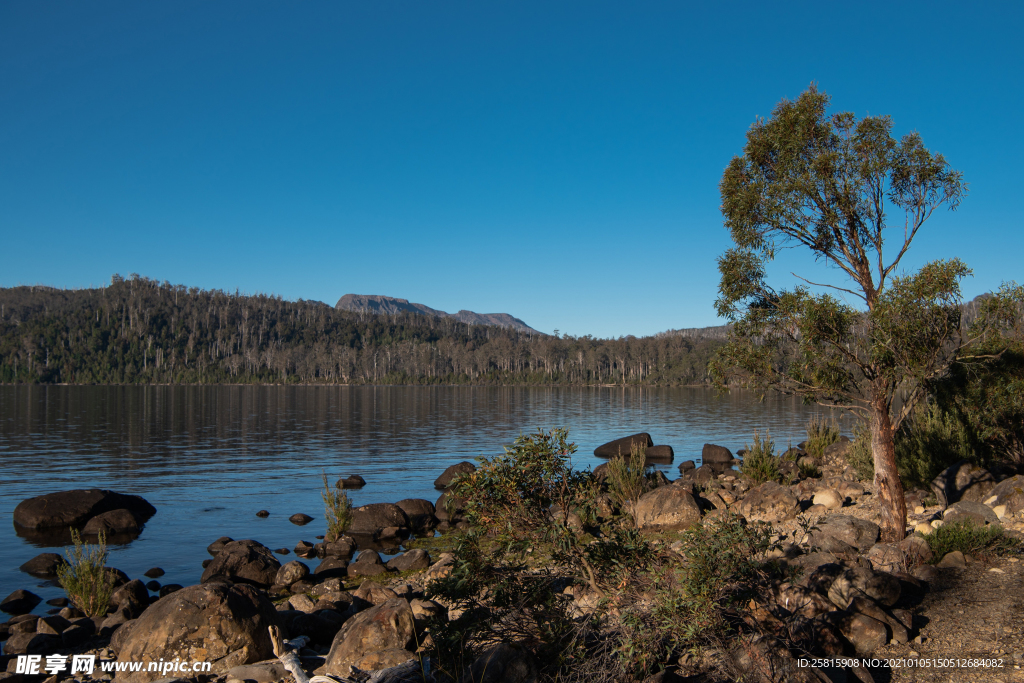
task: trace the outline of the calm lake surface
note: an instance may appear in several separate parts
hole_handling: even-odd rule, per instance
[[[109,563],[137,579],[149,567],[160,566],[167,572],[160,583],[192,584],[199,581],[207,545],[222,536],[255,539],[274,550],[324,533],[320,472],[326,472],[332,484],[340,476],[360,474],[368,486],[349,493],[354,505],[440,496],[431,483],[449,464],[497,454],[518,435],[563,426],[580,449],[572,460],[577,468],[595,467],[604,460],[593,457],[593,449],[608,440],[647,430],[656,443],[674,447],[675,463],[658,467],[675,479],[679,462],[698,459],[704,442],[716,443],[736,450],[751,440],[754,429],[770,429],[779,451],[804,439],[803,426],[815,410],[788,398],[770,398],[762,404],[744,392],[722,396],[704,388],[306,387],[248,386],[188,387],[126,387],[0,386],[0,541],[0,598],[16,588],[27,588],[47,599],[63,595],[59,587],[18,571],[18,566],[40,552],[63,552],[16,536],[12,520],[13,508],[25,498],[59,490],[100,487],[145,496],[158,510],[135,541],[111,548]],[[316,519],[302,528],[286,520],[298,511]],[[259,509],[268,509],[270,518],[256,518]]]

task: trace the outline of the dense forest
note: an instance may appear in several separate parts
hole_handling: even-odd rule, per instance
[[[0,289],[0,383],[142,384],[265,383],[394,384],[620,384],[671,385],[706,383],[708,360],[721,343],[721,333],[702,336],[694,330],[652,337],[608,339],[530,334],[494,326],[468,325],[453,319],[414,314],[379,315],[337,310],[319,301],[285,301],[277,296],[233,294],[162,283],[133,274],[126,279],[115,275],[109,287],[94,289],[64,290],[39,286]]]

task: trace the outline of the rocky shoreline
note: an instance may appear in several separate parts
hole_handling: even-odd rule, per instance
[[[735,467],[741,462],[725,447],[705,444],[700,465],[685,460],[675,481],[660,474],[630,510],[638,528],[670,552],[683,553],[680,531],[738,515],[747,523],[771,523],[774,548],[766,558],[789,568],[794,580],[779,580],[751,611],[762,625],[807,630],[808,655],[819,657],[930,658],[986,655],[1004,660],[1004,667],[973,671],[800,667],[793,652],[776,647],[758,657],[718,652],[731,660],[725,669],[699,660],[680,661],[656,680],[720,680],[726,668],[751,680],[1024,680],[1020,628],[1013,619],[995,625],[996,615],[1020,596],[1024,570],[1017,557],[971,557],[955,551],[936,559],[924,537],[942,525],[965,519],[1021,538],[1024,529],[1024,475],[989,472],[962,462],[941,474],[928,491],[909,492],[907,529],[914,533],[896,545],[879,544],[878,506],[870,483],[860,482],[844,456],[850,444],[845,439],[829,447],[819,460],[798,447],[779,460],[789,483],[755,483]],[[33,675],[16,671],[17,655],[90,655],[104,662],[209,661],[210,672],[168,676],[168,672],[118,672],[116,680],[134,683],[182,678],[197,683],[274,682],[294,679],[274,650],[271,626],[291,642],[303,672],[361,681],[381,671],[409,680],[429,679],[430,622],[454,616],[452,607],[427,597],[428,584],[449,574],[455,561],[448,539],[470,525],[449,485],[476,468],[466,461],[447,468],[434,483],[442,493],[438,500],[411,499],[354,507],[347,535],[335,539],[299,540],[294,548],[271,550],[254,540],[223,537],[210,543],[200,583],[190,586],[158,583],[163,571],[156,566],[137,579],[112,569],[117,587],[106,615],[89,617],[63,599],[50,600],[50,614],[33,614],[42,600],[28,591],[14,591],[0,605],[12,617],[0,627],[5,652],[0,660],[0,682],[111,680],[114,676],[97,668],[92,675],[57,671]],[[63,534],[78,528],[86,537],[135,533],[157,511],[140,497],[95,489],[54,493],[21,502],[13,516],[20,533]],[[527,647],[497,645],[470,666],[472,681],[536,681],[537,665]],[[636,434],[601,446],[596,454],[615,458],[637,442],[658,462],[672,462],[672,447],[655,445],[648,434]],[[949,616],[950,605],[991,583],[1010,593],[964,615]],[[53,552],[28,559],[21,570],[38,577],[52,577],[65,558]],[[594,592],[578,584],[565,589],[581,619],[594,612]],[[972,633],[987,633],[993,645],[976,646],[959,626],[983,619]],[[601,516],[611,520],[622,513],[604,492],[596,502]],[[405,550],[385,562],[378,550],[394,549],[408,538]],[[356,487],[366,483],[354,475],[338,482],[338,487]],[[584,526],[571,512],[561,517],[568,526]],[[598,483],[608,474],[604,464],[592,473]],[[276,557],[293,553],[300,559],[283,562]],[[772,677],[767,677],[762,661],[771,661]]]

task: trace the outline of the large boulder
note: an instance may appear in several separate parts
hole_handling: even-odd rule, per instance
[[[88,535],[97,535],[102,533],[106,536],[125,533],[136,533],[140,531],[140,524],[134,513],[127,509],[122,508],[102,513],[91,518],[85,525],[82,532]]]
[[[148,608],[134,623],[127,638],[122,641],[118,656],[118,662],[174,661],[177,657],[185,661],[196,660],[212,663],[212,674],[223,674],[233,667],[274,657],[268,627],[277,621],[274,605],[256,589],[250,586],[214,583],[189,586],[162,598]],[[146,671],[145,664],[140,672],[118,674],[118,682],[135,683],[157,680],[166,674]]]
[[[998,518],[992,508],[982,503],[972,501],[960,500],[947,508],[943,514],[943,522],[948,523],[962,521],[966,521],[971,522],[979,526],[983,526],[990,523],[998,523]]]
[[[594,455],[598,457],[616,457],[630,454],[633,446],[648,448],[654,446],[653,441],[648,433],[643,432],[611,441],[597,447],[594,451]]]
[[[1024,476],[1016,475],[997,484],[991,489],[983,502],[991,507],[1004,506],[1007,514],[1012,516],[1024,509]]]
[[[362,658],[371,653],[390,649],[411,650],[415,645],[415,630],[414,615],[408,602],[403,598],[397,597],[362,612],[349,619],[335,636],[323,667],[324,672],[346,672],[346,667],[356,665]]]
[[[430,565],[431,558],[425,549],[412,549],[390,559],[386,564],[387,568],[400,572],[426,570]]]
[[[862,566],[857,566],[847,570],[835,578],[828,590],[828,598],[838,607],[842,609],[848,608],[853,600],[859,596],[866,597],[886,607],[890,607],[896,603],[901,593],[901,587],[898,579],[890,574],[883,572],[877,572]]]
[[[863,552],[867,551],[878,541],[880,534],[880,527],[872,522],[844,514],[833,514],[818,524],[818,532],[831,536]]]
[[[646,449],[645,454],[645,463],[650,463],[671,464],[674,459],[674,451],[672,447],[668,445],[656,445]]]
[[[406,515],[409,521],[409,526],[413,531],[422,532],[433,528],[437,524],[437,520],[433,503],[424,499],[405,499],[397,502],[396,504]]]
[[[409,519],[401,508],[391,503],[373,503],[352,509],[351,523],[347,531],[352,534],[377,534],[381,529],[389,527],[409,528],[410,524]]]
[[[796,517],[800,512],[799,502],[788,487],[783,486],[776,482],[771,481],[762,484],[750,490],[740,502],[736,505],[735,510],[749,521],[761,521],[775,523]]]
[[[274,583],[283,586],[290,586],[295,583],[308,577],[310,571],[307,565],[297,560],[284,564],[277,572]]]
[[[55,553],[42,553],[22,564],[19,569],[34,576],[45,578],[56,577],[58,568],[67,564],[66,559],[62,555]]]
[[[723,469],[729,467],[734,458],[733,453],[727,448],[717,445],[705,443],[703,447],[701,457],[702,463]]]
[[[700,523],[701,515],[699,506],[691,494],[682,487],[674,486],[660,487],[641,496],[634,506],[634,516],[639,529],[684,529]]]
[[[534,683],[538,677],[536,661],[534,657],[528,649],[505,643],[500,643],[481,654],[472,664],[467,679],[477,683]]]
[[[472,462],[464,461],[459,463],[452,465],[445,469],[443,473],[435,480],[434,485],[436,489],[442,490],[448,487],[455,478],[461,475],[471,473],[476,470],[476,466]]]
[[[24,500],[14,510],[13,518],[16,526],[28,529],[42,529],[68,527],[80,527],[93,517],[112,510],[124,509],[133,513],[139,519],[143,521],[155,514],[156,510],[150,503],[140,496],[99,489],[73,490],[47,494]]]
[[[942,471],[931,483],[930,488],[935,495],[940,506],[944,508],[960,500],[963,495],[967,490],[977,488],[975,500],[985,500],[984,493],[993,488],[995,484],[994,478],[989,471],[974,465],[964,459]],[[977,487],[980,483],[984,486]]]
[[[886,624],[866,615],[850,612],[836,612],[832,620],[839,629],[842,634],[850,643],[858,654],[865,655],[886,644],[889,640],[888,631]]]
[[[270,549],[253,540],[242,540],[226,543],[203,572],[201,582],[206,583],[217,577],[223,577],[238,583],[248,583],[260,586],[268,586],[273,584],[281,565]]]
[[[0,610],[9,614],[16,615],[28,614],[43,600],[37,595],[27,590],[19,589],[14,591],[0,602]]]

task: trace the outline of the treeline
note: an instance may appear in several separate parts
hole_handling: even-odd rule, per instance
[[[0,289],[0,383],[139,384],[285,383],[382,384],[622,384],[675,385],[708,383],[707,363],[721,341],[690,334],[604,340],[587,337],[533,335],[499,327],[470,325],[452,319],[413,314],[379,315],[337,310],[321,302],[291,301],[268,295],[249,296],[162,283],[133,274],[127,279],[114,275],[110,286],[98,289],[64,290],[38,286]]]

